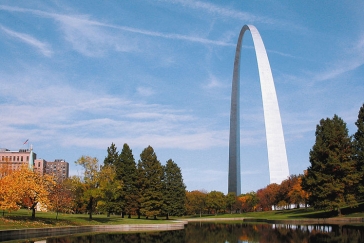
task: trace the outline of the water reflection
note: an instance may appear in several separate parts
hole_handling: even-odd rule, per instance
[[[299,242],[339,242],[352,243],[364,242],[364,227],[331,225],[309,225],[257,224],[194,224],[196,225],[189,224],[186,229],[186,238],[188,243],[197,242],[235,242],[258,242],[263,243],[267,242],[272,243],[290,242],[294,243]]]
[[[214,242],[245,243],[249,242],[272,243],[293,242],[291,243],[304,242],[302,243],[319,242],[355,243],[364,242],[364,226],[358,226],[320,225],[301,225],[267,224],[225,223],[189,223],[184,230],[157,232],[133,233],[102,233],[62,237],[53,237],[41,242],[52,243],[107,243],[121,242],[130,243],[150,243],[178,243],[182,242],[193,243]]]

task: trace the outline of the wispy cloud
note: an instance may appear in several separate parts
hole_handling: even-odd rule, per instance
[[[241,20],[245,22],[255,22],[268,23],[272,23],[276,22],[272,19],[255,15],[247,12],[236,11],[236,10],[224,7],[219,6],[211,3],[199,1],[185,0],[173,0],[168,2],[176,4],[179,4],[185,7],[192,8],[190,9],[202,10],[211,14],[214,14],[228,18],[232,18]]]
[[[1,25],[0,24],[0,29],[10,37],[12,37],[37,49],[45,56],[49,57],[52,56],[53,52],[50,47],[46,42],[42,42],[38,40],[30,35],[23,33],[17,32],[13,30],[11,30]]]
[[[345,73],[352,71],[356,69],[364,64],[364,35],[357,40],[347,52],[343,54],[344,58],[338,59],[330,65],[323,71],[319,73],[314,76],[314,80],[319,81],[323,81],[333,79]]]
[[[91,19],[89,15],[68,15],[45,12],[40,10],[28,9],[3,5],[0,5],[0,10],[12,12],[17,12],[33,14],[45,18],[50,18],[59,23],[65,35],[65,39],[71,43],[74,49],[87,56],[99,56],[104,54],[104,48],[110,46],[114,47],[114,50],[126,52],[134,52],[139,50],[138,44],[121,34],[110,33],[108,29],[118,30],[125,32],[152,37],[177,40],[197,43],[205,45],[230,46],[234,46],[233,43],[217,40],[212,40],[197,36],[192,36],[175,33],[165,33],[119,25],[111,24]]]
[[[118,95],[113,96],[96,89],[85,89],[81,90],[63,83],[55,72],[52,76],[41,70],[36,71],[37,67],[29,67],[32,72],[20,71],[15,74],[1,74],[0,82],[6,89],[0,89],[0,97],[10,100],[5,104],[0,105],[0,114],[9,114],[0,118],[2,139],[8,141],[8,147],[27,136],[32,137],[33,141],[55,143],[66,147],[70,146],[102,149],[110,145],[110,140],[121,144],[127,141],[132,146],[145,147],[148,143],[160,148],[175,148],[191,150],[204,149],[219,146],[225,146],[227,142],[227,132],[222,130],[213,130],[206,122],[184,110],[172,108],[168,106],[153,103],[148,104],[135,100],[122,98]],[[24,77],[28,78],[27,82],[31,85],[24,84]],[[17,92],[7,92],[10,90],[17,90]]]

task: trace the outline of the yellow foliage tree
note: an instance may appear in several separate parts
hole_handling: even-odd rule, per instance
[[[30,170],[29,170],[27,166],[23,166],[20,170],[14,171],[10,174],[6,176],[1,179],[0,187],[0,191],[2,196],[0,203],[1,209],[11,211],[19,209],[21,204],[26,206],[32,210],[32,219],[36,218],[35,217],[35,211],[39,202],[44,209],[50,204],[49,197],[49,193],[52,189],[55,184],[52,176],[46,175],[40,175]]]

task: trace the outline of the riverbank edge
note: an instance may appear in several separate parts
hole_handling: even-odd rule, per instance
[[[238,217],[236,218],[189,218],[173,221],[172,223],[162,224],[132,224],[110,225],[71,226],[38,228],[17,229],[0,230],[0,241],[5,241],[35,238],[58,236],[69,235],[83,233],[106,232],[135,232],[158,231],[182,230],[188,222],[207,222],[230,221],[241,221],[247,223],[258,223],[281,224],[337,224],[341,225],[343,224],[364,223],[364,218],[360,217],[344,218],[324,218],[302,219],[270,219],[254,218]]]
[[[49,227],[45,228],[36,228],[18,229],[0,230],[0,241],[5,241],[25,239],[46,237],[68,235],[83,233],[106,232],[135,232],[158,231],[182,230],[188,222],[184,220],[176,220],[171,223],[167,224],[132,224],[110,225],[100,225],[78,226]]]

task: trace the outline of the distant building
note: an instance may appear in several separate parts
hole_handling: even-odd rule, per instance
[[[46,167],[47,161],[46,161],[43,159],[35,159],[34,164],[34,171],[41,175],[44,175],[46,171]]]
[[[45,171],[46,174],[54,175],[56,179],[61,181],[69,177],[69,163],[62,159],[57,159],[53,162],[46,162]]]
[[[0,148],[0,167],[6,166],[10,170],[16,170],[20,169],[22,165],[26,165],[34,171],[41,175],[47,174],[52,175],[56,178],[57,181],[61,181],[69,177],[69,163],[62,159],[57,159],[53,162],[49,162],[43,159],[37,159],[37,155],[30,149],[19,149],[19,151],[12,151],[8,149],[4,148]]]
[[[0,148],[0,166],[8,166],[9,169],[14,170],[21,169],[19,168],[23,165],[29,165],[34,166],[34,161],[37,157],[36,153],[32,152],[32,149],[20,149],[17,151],[12,151],[8,149],[4,148]]]

